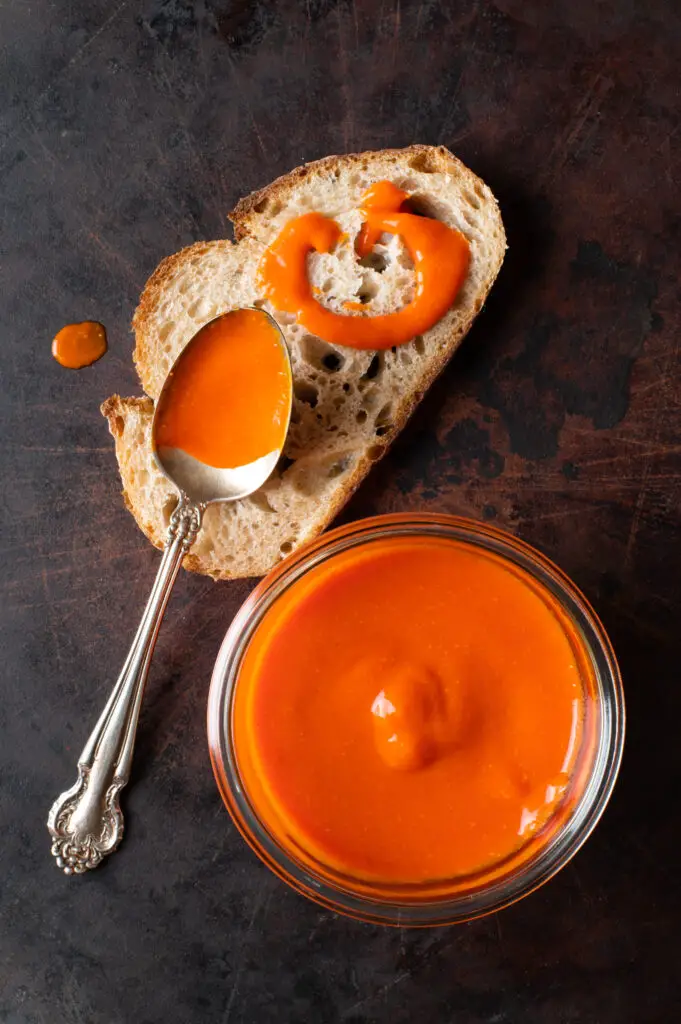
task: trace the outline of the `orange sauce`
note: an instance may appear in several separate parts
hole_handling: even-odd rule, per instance
[[[434,218],[420,216],[403,209],[410,195],[387,181],[381,181],[368,190],[362,201],[363,226],[354,245],[359,258],[368,255],[384,233],[400,235],[413,260],[416,282],[414,299],[395,313],[367,316],[367,307],[350,301],[344,304],[350,315],[339,314],[323,306],[316,298],[308,276],[307,259],[310,252],[330,252],[345,239],[335,220],[314,212],[297,217],[286,224],[261,261],[259,270],[261,286],[276,309],[292,314],[310,331],[330,343],[362,349],[383,349],[403,344],[432,327],[450,308],[467,274],[469,262],[469,245],[462,234]]]
[[[578,639],[558,603],[528,575],[495,555],[459,542],[433,537],[395,537],[341,552],[309,571],[276,600],[254,633],[241,666],[234,701],[232,728],[239,770],[248,796],[261,819],[286,848],[351,877],[390,883],[420,883],[467,876],[515,857],[569,802],[569,786],[584,731],[585,671]]]
[[[52,343],[52,356],[63,366],[73,369],[78,369],[92,364],[104,355],[107,350],[107,341],[105,329],[101,323],[87,321],[67,325],[58,332]]]
[[[265,313],[254,309],[241,309],[229,313],[207,324],[192,341],[172,371],[162,395],[157,415],[156,447],[178,448],[207,465],[220,468],[234,468],[246,465],[282,447],[288,424],[291,388],[290,368],[277,328]]]

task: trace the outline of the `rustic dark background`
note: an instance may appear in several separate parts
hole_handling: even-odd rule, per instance
[[[0,226],[2,598],[0,740],[0,1020],[5,1024],[266,1024],[371,1024],[539,1024],[677,1021],[681,996],[680,822],[681,608],[679,317],[681,8],[672,0],[500,0],[489,2],[182,0],[38,0],[0,4]],[[277,882],[239,839],[218,798],[207,757],[204,718],[210,669],[225,630],[251,584],[218,584],[183,574],[169,608],[142,717],[133,783],[124,798],[129,831],[121,851],[89,878],[65,879],[52,863],[44,820],[53,797],[73,779],[75,759],[123,659],[159,560],[122,506],[111,440],[97,407],[110,392],[136,393],[129,322],[142,284],[161,257],[195,240],[228,235],[227,212],[237,198],[303,161],[332,153],[415,142],[444,143],[487,180],[500,199],[511,245],[499,282],[468,340],[391,452],[354,499],[346,516],[415,508],[464,513],[509,528],[556,559],[588,594],[611,632],[625,676],[630,726],[622,775],[606,817],[584,850],[543,890],[503,913],[456,928],[420,932],[369,927],[326,913]],[[50,339],[65,321],[103,320],[110,334],[110,354],[90,370],[71,374],[50,360]]]

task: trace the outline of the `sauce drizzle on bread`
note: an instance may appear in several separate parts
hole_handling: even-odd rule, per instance
[[[307,259],[311,252],[330,252],[344,240],[344,232],[334,220],[313,211],[290,220],[266,251],[259,268],[259,276],[263,291],[275,308],[296,316],[297,321],[318,337],[331,344],[361,349],[381,350],[404,344],[433,327],[453,305],[468,270],[470,255],[469,243],[460,232],[431,217],[420,216],[404,208],[411,195],[385,179],[365,191],[361,204],[363,225],[355,243],[358,258],[367,258],[384,235],[396,235],[402,238],[414,264],[416,287],[412,300],[395,312],[370,316],[370,304],[345,303],[348,314],[336,313],[318,301],[308,275]]]

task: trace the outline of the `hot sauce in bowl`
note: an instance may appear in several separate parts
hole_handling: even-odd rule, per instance
[[[614,782],[622,744],[622,698],[615,662],[599,624],[571,584],[536,552],[498,531],[449,516],[395,517],[371,520],[334,532],[282,565],[258,587],[231,627],[216,667],[209,706],[209,739],[218,783],[237,824],[264,860],[295,887],[338,910],[386,923],[443,923],[497,909],[535,887],[565,862],[592,829]]]

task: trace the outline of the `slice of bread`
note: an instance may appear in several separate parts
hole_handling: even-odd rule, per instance
[[[505,235],[496,200],[487,186],[445,149],[418,145],[402,149],[327,158],[301,167],[240,202],[232,213],[238,245],[225,241],[198,243],[164,260],[146,285],[133,321],[136,338],[135,361],[147,399],[111,397],[101,407],[114,437],[126,502],[146,536],[159,548],[163,544],[176,493],[153,462],[150,439],[153,403],[176,356],[201,326],[223,311],[248,304],[266,308],[278,318],[291,352],[294,381],[294,406],[290,431],[281,463],[263,489],[241,501],[208,507],[200,536],[184,563],[187,568],[219,578],[263,575],[282,557],[323,530],[381,456],[464,337],[498,273],[505,251]],[[313,254],[309,259],[309,274],[324,303],[340,312],[347,300],[369,301],[372,313],[393,311],[411,299],[415,283],[411,258],[399,238],[385,238],[370,257],[358,264],[351,245],[361,223],[360,200],[367,187],[379,180],[389,180],[410,193],[415,211],[436,217],[464,233],[472,250],[468,275],[450,311],[428,331],[396,349],[376,353],[330,346],[263,299],[258,287],[257,270],[261,255],[289,219],[312,209],[336,219],[349,238],[332,254]]]

